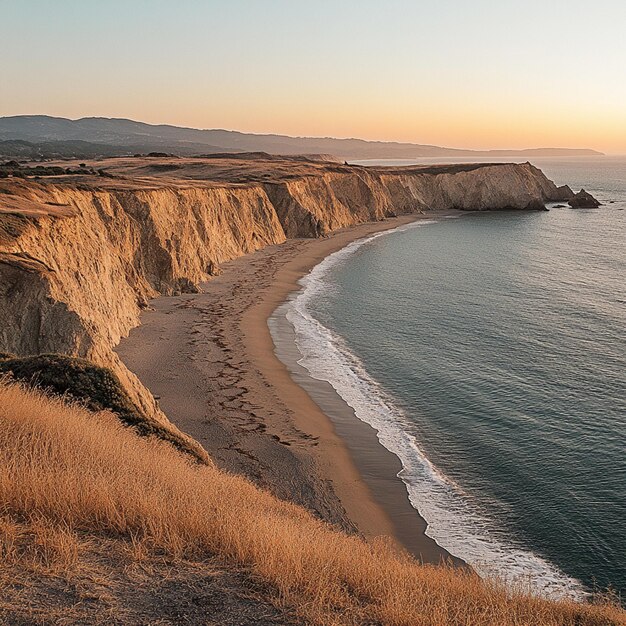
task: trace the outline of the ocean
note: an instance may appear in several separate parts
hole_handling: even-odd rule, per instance
[[[361,240],[326,258],[301,280],[302,287],[277,314],[285,316],[294,329],[300,364],[316,379],[328,381],[360,419],[375,427],[381,444],[400,458],[408,497],[428,524],[427,534],[448,551],[466,561],[481,575],[499,577],[550,596],[582,597],[586,592],[609,587],[626,594],[626,157],[532,159],[554,182],[588,190],[605,204],[595,211],[553,207],[549,212],[496,212],[422,221]],[[388,161],[394,165],[424,161]]]

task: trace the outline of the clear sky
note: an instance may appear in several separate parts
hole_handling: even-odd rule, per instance
[[[589,147],[612,153],[626,153],[626,1],[615,0],[235,0],[0,0],[0,115],[45,114],[74,118],[86,116],[124,117],[155,123],[315,136],[356,136],[368,139],[399,140],[467,148]]]

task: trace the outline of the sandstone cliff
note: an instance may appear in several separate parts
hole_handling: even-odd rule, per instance
[[[322,162],[235,160],[225,159],[112,160],[92,164],[105,176],[53,177],[37,180],[28,177],[0,179],[0,351],[19,355],[59,353],[83,357],[114,369],[143,411],[167,423],[152,397],[111,350],[138,322],[140,312],[154,295],[197,290],[199,283],[210,278],[222,262],[292,237],[316,237],[335,229],[396,214],[456,208],[466,210],[541,208],[545,201],[562,199],[562,192],[531,164],[472,165],[373,169]]]

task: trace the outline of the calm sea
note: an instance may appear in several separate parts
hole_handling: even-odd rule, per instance
[[[597,210],[552,209],[546,213],[505,213],[472,214],[413,225],[358,242],[327,258],[303,280],[303,290],[292,300],[286,316],[294,326],[302,364],[315,378],[328,380],[361,419],[375,426],[382,444],[400,457],[404,468],[401,474],[412,503],[429,523],[428,534],[449,551],[473,565],[478,572],[522,581],[547,594],[576,594],[610,585],[626,594],[626,158],[620,158],[533,159],[555,183],[585,188],[606,204]]]

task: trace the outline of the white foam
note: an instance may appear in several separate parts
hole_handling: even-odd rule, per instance
[[[297,348],[302,356],[299,362],[313,378],[328,382],[343,400],[354,409],[357,417],[375,428],[380,444],[400,458],[403,468],[398,475],[405,483],[410,501],[427,523],[427,535],[448,551],[471,565],[482,577],[494,577],[546,596],[581,598],[586,594],[584,586],[538,555],[518,545],[497,528],[497,523],[478,510],[471,497],[430,462],[411,430],[411,423],[393,400],[367,372],[362,363],[349,349],[342,338],[319,322],[311,313],[308,305],[313,299],[326,293],[330,289],[326,279],[330,270],[344,261],[360,247],[390,233],[431,224],[433,220],[427,220],[382,232],[352,243],[327,257],[299,282],[304,287],[279,310],[294,327]]]

